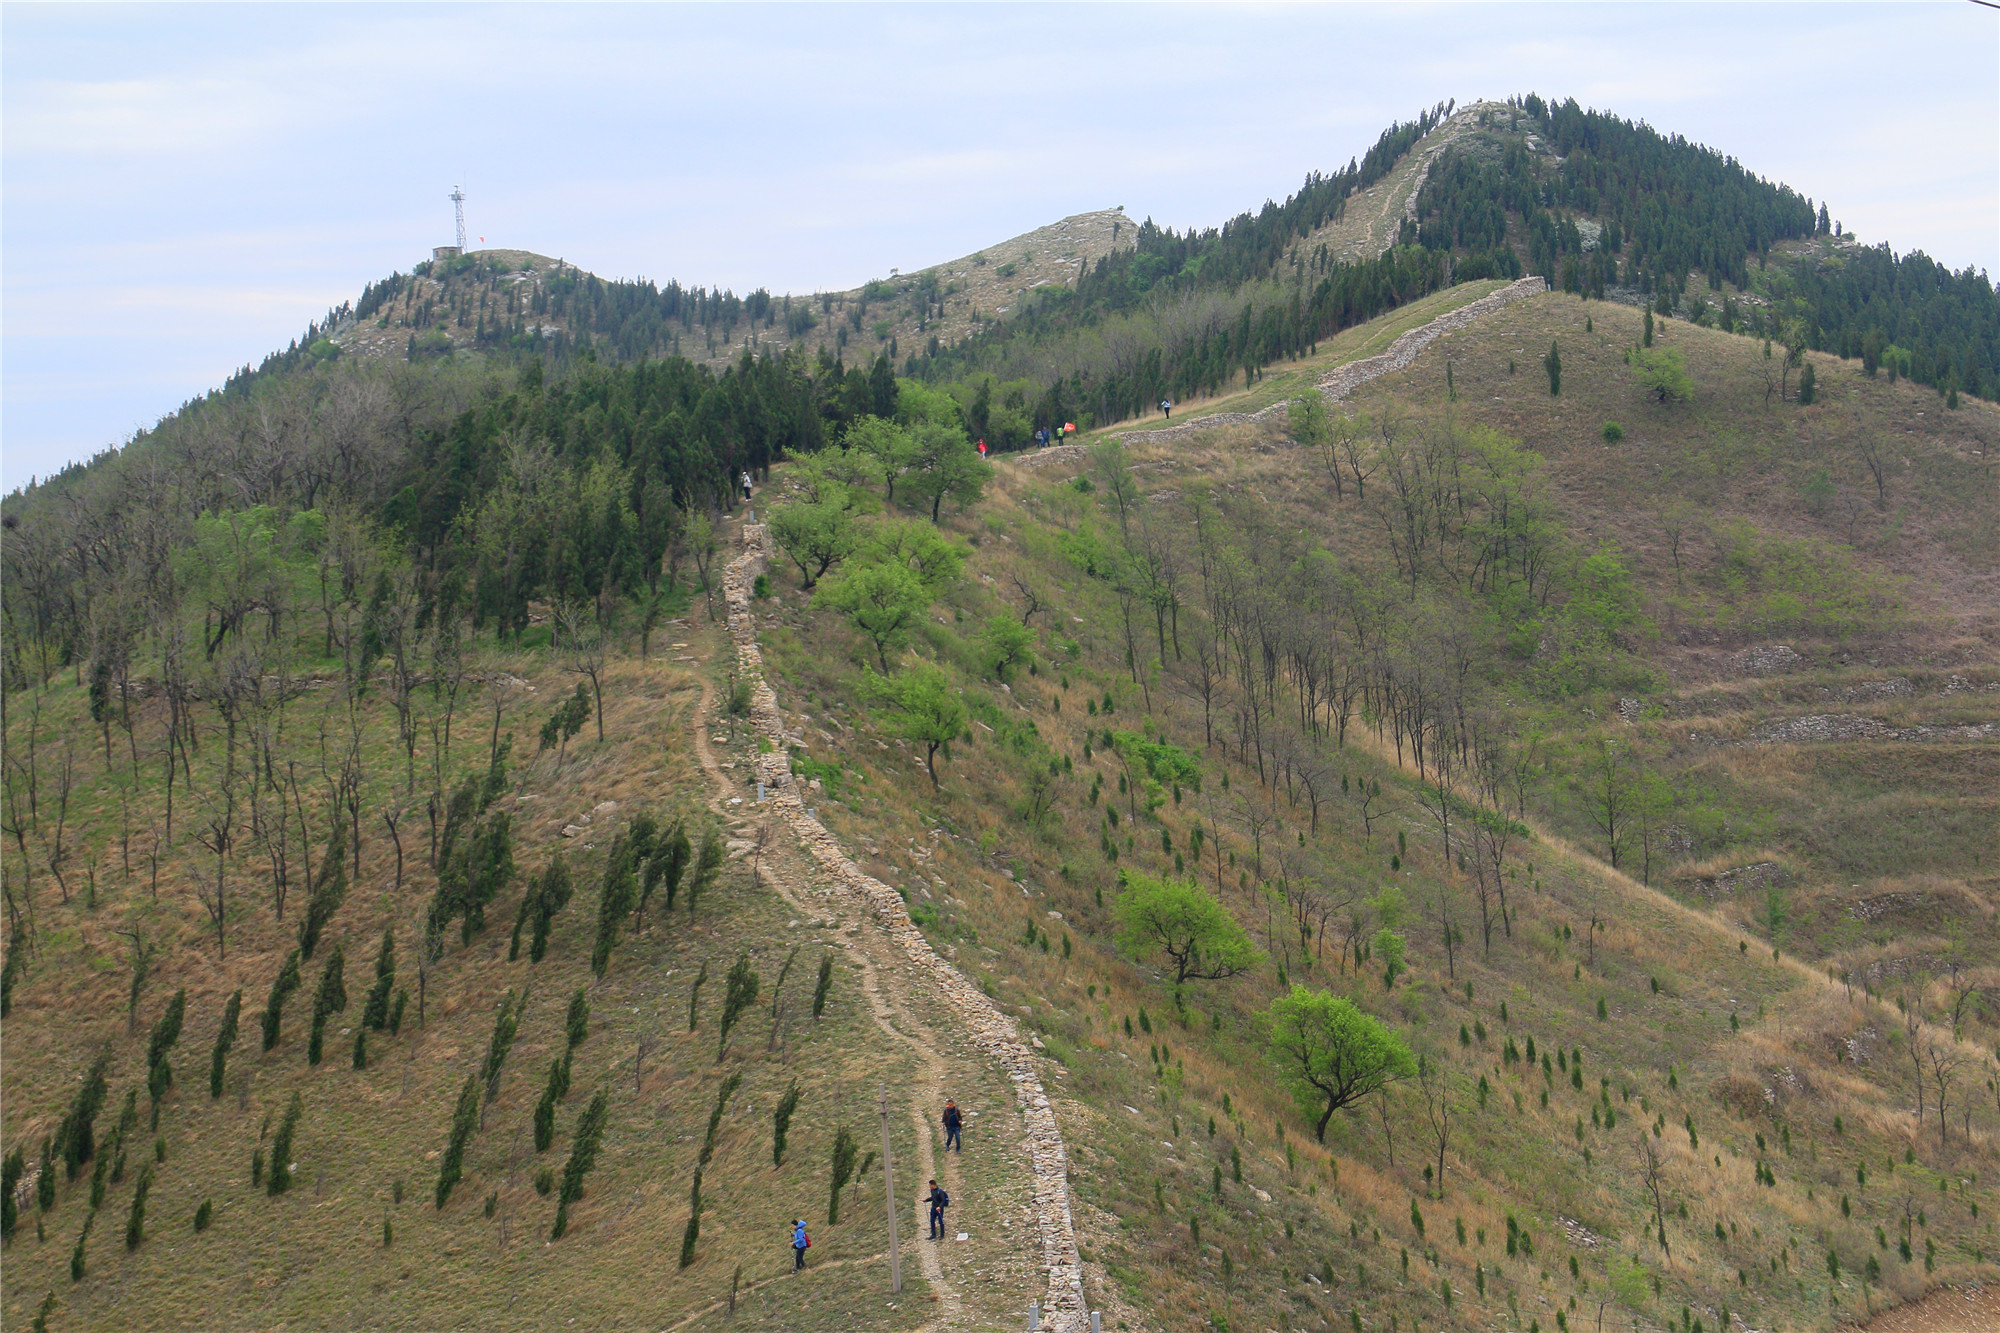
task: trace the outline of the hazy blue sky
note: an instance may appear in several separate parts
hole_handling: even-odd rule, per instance
[[[1445,98],[1568,95],[1712,145],[1814,197],[1865,239],[2000,273],[2000,12],[1952,3],[1879,5],[1075,7],[145,7],[5,5],[0,24],[0,484],[9,487],[109,445],[299,333],[309,318],[451,239],[450,187],[463,182],[473,237],[559,256],[601,273],[780,291],[838,287],[962,254],[1067,214],[1112,205],[1177,226],[1217,223],[1363,151],[1387,123]]]

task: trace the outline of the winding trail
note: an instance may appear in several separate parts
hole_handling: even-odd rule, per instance
[[[927,1108],[942,1105],[947,1069],[938,1041],[920,1014],[935,1013],[1005,1070],[1014,1085],[1033,1182],[1032,1223],[1046,1289],[1022,1296],[1040,1301],[1044,1328],[1060,1333],[1082,1333],[1089,1325],[1069,1195],[1067,1149],[1034,1060],[1015,1022],[925,940],[897,892],[855,867],[832,835],[804,806],[802,791],[791,771],[787,736],[775,693],[764,678],[751,607],[751,584],[768,565],[769,549],[765,526],[745,523],[740,534],[743,550],[724,570],[723,585],[728,625],[741,673],[751,686],[750,725],[771,743],[771,752],[757,756],[755,779],[768,787],[767,801],[733,815],[720,796],[710,805],[727,819],[781,819],[830,884],[816,889],[765,860],[757,867],[787,902],[806,912],[808,898],[820,899],[819,911],[873,919],[873,932],[843,923],[837,933],[861,967],[873,1018],[884,1033],[909,1044],[918,1059],[920,1091],[910,1104],[919,1150],[914,1186],[936,1175],[950,1192],[958,1187],[958,1164],[949,1153],[940,1166]],[[943,1276],[938,1244],[916,1239],[917,1261],[939,1304],[927,1328],[941,1332],[964,1324],[963,1301]],[[707,727],[714,719],[713,684],[705,681],[695,737],[697,758],[723,791],[730,785],[710,750]],[[922,1222],[920,1189],[905,1190]]]

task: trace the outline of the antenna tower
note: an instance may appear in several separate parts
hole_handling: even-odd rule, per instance
[[[463,206],[465,196],[461,186],[455,186],[453,193],[449,196],[455,204],[456,236],[457,246],[461,254],[465,253],[467,240]]]

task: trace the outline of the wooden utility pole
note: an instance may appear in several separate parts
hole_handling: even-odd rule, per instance
[[[891,1285],[891,1293],[900,1293],[902,1287],[900,1265],[898,1232],[899,1228],[895,1200],[890,1139],[889,1107],[885,1087],[880,1089],[880,1108],[883,1172],[887,1205],[887,1215]]]

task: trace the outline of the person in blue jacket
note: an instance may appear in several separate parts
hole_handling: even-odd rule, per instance
[[[792,1245],[795,1255],[794,1272],[802,1270],[805,1265],[805,1255],[811,1243],[803,1219],[794,1219],[792,1237]]]

